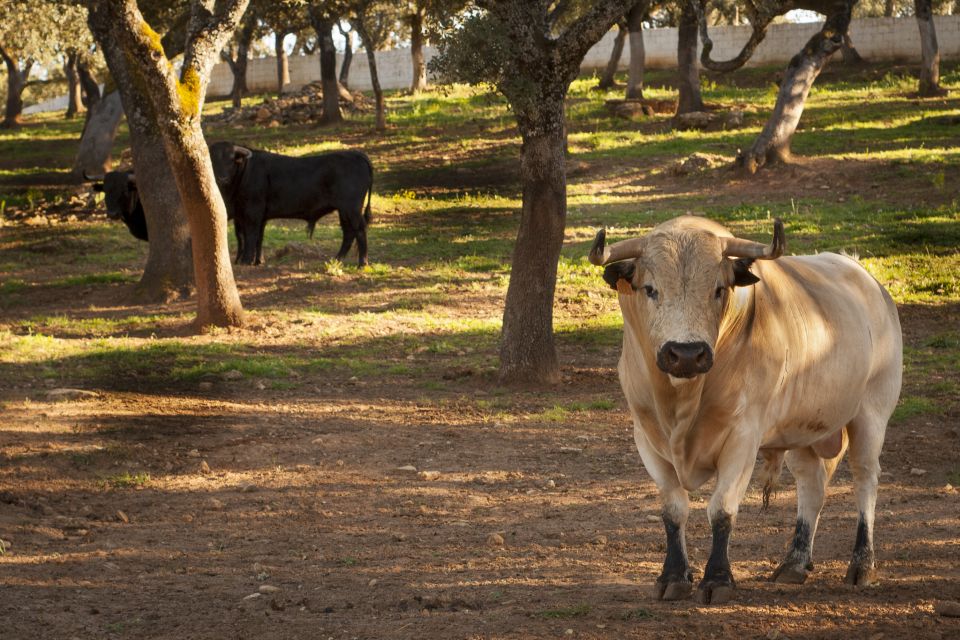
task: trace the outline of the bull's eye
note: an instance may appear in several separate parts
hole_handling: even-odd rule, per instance
[[[715,294],[715,298],[717,299],[721,299],[723,295],[725,289],[726,288],[721,286],[716,288]]]
[[[652,300],[656,301],[658,298],[658,291],[650,285],[644,285],[643,288],[647,296]]]

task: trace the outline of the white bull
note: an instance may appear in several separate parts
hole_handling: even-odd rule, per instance
[[[846,448],[854,480],[859,519],[853,555],[846,576],[847,582],[860,586],[874,582],[873,528],[880,455],[886,427],[898,399],[902,370],[902,338],[896,306],[885,289],[852,258],[831,253],[781,258],[786,243],[782,223],[776,219],[771,246],[734,238],[724,227],[701,217],[685,216],[662,223],[645,236],[605,246],[605,231],[599,232],[589,256],[592,263],[607,266],[603,278],[618,291],[624,323],[623,350],[617,371],[634,421],[635,439],[642,461],[660,489],[668,550],[654,595],[669,601],[690,595],[693,579],[686,553],[685,526],[688,516],[688,493],[716,476],[716,485],[707,509],[713,536],[711,553],[696,594],[701,603],[722,602],[732,598],[734,584],[727,553],[729,537],[760,451],[766,459],[767,489],[779,474],[783,458],[797,481],[798,515],[793,545],[772,578],[782,582],[803,583],[812,567],[811,551],[827,484]]]

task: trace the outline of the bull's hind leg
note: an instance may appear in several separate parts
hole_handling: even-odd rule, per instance
[[[785,457],[790,473],[796,478],[798,510],[794,539],[786,556],[770,578],[774,581],[783,583],[800,584],[807,579],[809,572],[813,570],[812,557],[812,550],[820,513],[824,502],[826,490],[837,464],[843,455],[843,448],[835,458],[823,460],[810,447],[788,451]],[[846,445],[846,437],[842,442]]]
[[[876,583],[874,560],[873,533],[875,508],[880,469],[879,459],[884,437],[889,412],[879,412],[865,407],[848,427],[850,444],[848,460],[853,477],[859,516],[854,550],[845,578],[845,582],[858,586],[866,586]]]
[[[356,235],[353,227],[343,214],[339,214],[339,220],[342,232],[342,242],[339,250],[335,257],[335,259],[342,262],[348,253],[352,245]]]
[[[361,221],[356,231],[357,244],[358,248],[358,267],[364,267],[368,265],[367,250],[367,242],[366,223],[361,217]]]
[[[662,516],[666,534],[666,554],[662,572],[655,582],[652,595],[660,600],[678,600],[688,597],[692,591],[692,576],[686,552],[685,529],[689,513],[688,494],[679,483],[675,468],[652,449],[639,427],[635,431],[635,440],[644,465],[658,486],[663,507]]]

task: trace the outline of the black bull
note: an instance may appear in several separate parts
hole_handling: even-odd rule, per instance
[[[367,248],[366,227],[371,219],[370,198],[372,194],[373,169],[366,155],[355,151],[336,152],[301,158],[293,158],[244,148],[224,142],[210,145],[210,153],[217,181],[230,218],[234,219],[238,246],[237,263],[262,264],[262,242],[266,220],[278,218],[306,219],[311,235],[318,218],[337,210],[344,237],[336,259],[343,260],[356,239],[359,265],[367,265]],[[136,239],[148,240],[146,217],[138,193],[133,172],[114,171],[106,174],[92,189],[104,192],[108,218],[122,220]],[[363,212],[364,197],[367,201]]]
[[[266,221],[277,218],[291,218],[307,220],[311,235],[318,218],[337,210],[343,235],[342,243],[336,258],[342,261],[356,239],[358,250],[358,262],[361,267],[367,264],[367,243],[366,228],[371,218],[370,200],[372,196],[373,168],[366,155],[356,151],[341,151],[299,158],[250,149],[227,142],[210,144],[210,155],[217,182],[223,196],[229,216],[233,218],[238,241],[237,262],[258,265],[262,262],[262,243]]]
[[[93,186],[94,191],[103,192],[108,217],[112,219],[119,219],[124,222],[133,236],[144,241],[149,241],[146,219],[143,207],[138,194],[135,178],[133,172],[119,171],[111,171],[102,176],[102,182],[96,182]],[[88,176],[84,176],[88,179],[101,179]]]

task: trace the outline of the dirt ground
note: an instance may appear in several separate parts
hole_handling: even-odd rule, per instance
[[[3,638],[728,638],[960,638],[960,620],[934,614],[935,600],[960,600],[960,493],[945,486],[955,471],[959,416],[921,417],[891,427],[884,451],[876,533],[881,585],[857,591],[841,583],[856,530],[850,477],[844,462],[832,486],[817,536],[815,573],[803,587],[766,583],[792,533],[796,497],[788,474],[769,511],[761,512],[758,492],[751,488],[730,547],[739,589],[737,602],[720,606],[657,602],[647,594],[663,560],[664,544],[656,490],[635,452],[614,369],[617,348],[598,355],[567,347],[563,354],[566,378],[562,388],[509,394],[510,410],[493,422],[476,401],[494,397],[490,379],[463,377],[428,395],[403,380],[309,379],[295,391],[260,390],[249,380],[216,382],[210,389],[177,391],[99,389],[96,398],[51,403],[40,390],[5,379],[0,447],[0,536],[9,546],[1,558]],[[548,397],[569,401],[601,395],[617,400],[617,410],[575,412],[562,421],[544,421],[529,411]],[[907,344],[960,321],[960,309],[903,308]],[[694,494],[689,543],[692,562],[701,572],[709,550],[705,490]],[[102,480],[122,473],[150,475],[144,486],[118,486]]]

